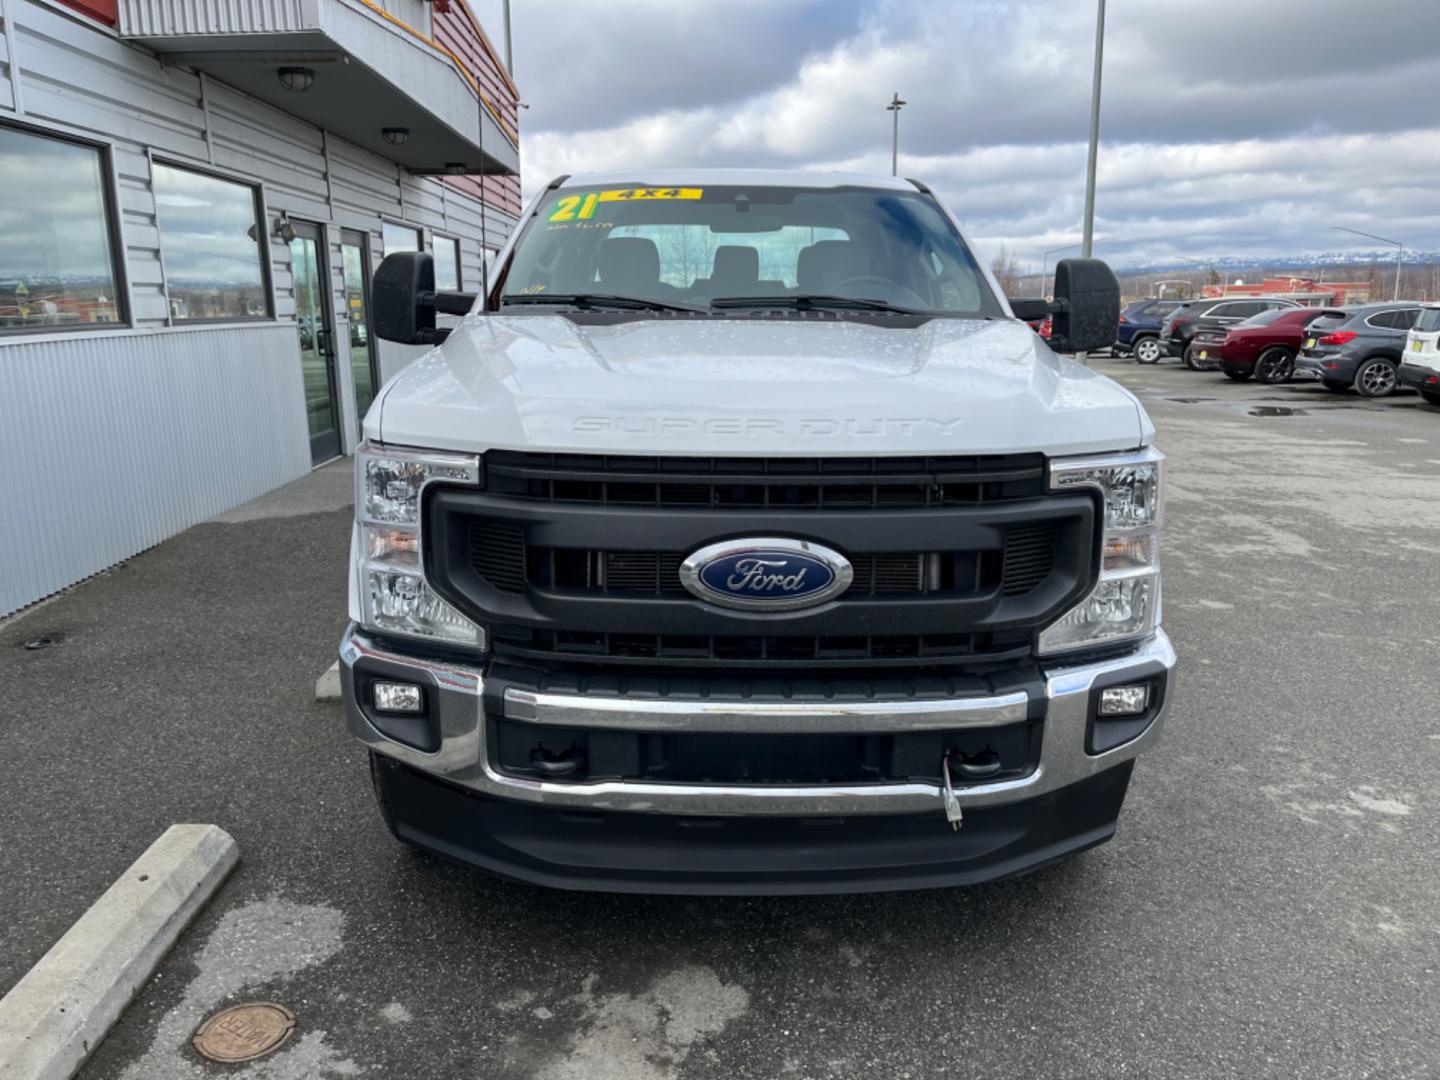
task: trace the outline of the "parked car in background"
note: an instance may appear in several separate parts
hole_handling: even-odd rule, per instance
[[[1402,362],[1398,370],[1399,385],[1416,389],[1428,404],[1440,406],[1440,303],[1422,304],[1414,325],[1408,333]]]
[[[1276,298],[1252,298],[1237,299],[1209,298],[1186,305],[1165,321],[1169,333],[1162,327],[1161,338],[1171,355],[1178,355],[1192,371],[1218,366],[1218,350],[1226,330],[1266,311],[1300,307],[1295,302]],[[1206,334],[1206,340],[1197,343],[1197,335]]]
[[[1296,379],[1318,379],[1330,391],[1344,392],[1352,386],[1365,397],[1389,396],[1399,386],[1398,369],[1406,346],[1407,334],[1422,309],[1416,301],[1365,304],[1351,309],[1327,309],[1308,327],[1295,367]]]
[[[1260,383],[1275,384],[1287,382],[1293,376],[1295,358],[1300,348],[1304,329],[1321,315],[1321,309],[1299,307],[1295,308],[1276,308],[1256,315],[1221,333],[1211,355],[1226,376],[1239,382],[1253,377]],[[1196,345],[1211,346],[1208,336],[1217,332],[1203,331],[1196,334]]]
[[[1163,318],[1180,306],[1181,300],[1148,298],[1128,304],[1121,312],[1114,351],[1118,355],[1133,354],[1140,363],[1156,363],[1164,353],[1159,342],[1160,329]]]

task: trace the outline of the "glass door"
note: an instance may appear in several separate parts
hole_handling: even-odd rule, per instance
[[[324,247],[320,226],[291,220],[295,234],[290,243],[293,283],[312,462],[318,464],[339,456],[341,449],[335,390],[335,362],[334,321],[330,309],[328,259],[324,258]]]
[[[374,399],[379,383],[373,346],[368,324],[370,262],[367,234],[356,230],[342,229],[341,236],[344,293],[348,323],[348,354],[354,389],[357,424],[362,430],[364,417]]]

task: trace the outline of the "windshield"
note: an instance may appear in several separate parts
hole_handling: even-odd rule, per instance
[[[548,193],[522,234],[499,286],[503,308],[572,304],[580,297],[628,298],[659,307],[762,307],[807,306],[808,300],[851,300],[858,306],[975,317],[1005,314],[962,238],[931,197],[917,191],[853,188],[742,187],[623,188],[610,186],[565,188]]]
[[[1250,317],[1237,325],[1241,327],[1258,327],[1268,325],[1292,313],[1297,309],[1287,307],[1267,310]]]

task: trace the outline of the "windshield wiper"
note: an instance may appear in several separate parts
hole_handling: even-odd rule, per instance
[[[508,294],[501,297],[502,305],[529,304],[545,304],[559,306],[571,306],[587,310],[606,308],[625,310],[656,310],[701,313],[704,309],[652,299],[611,294],[594,293],[552,294],[537,293],[533,294]]]
[[[713,309],[783,307],[801,311],[825,309],[841,309],[882,312],[909,315],[920,315],[928,313],[878,300],[830,295],[805,294],[795,296],[781,295],[717,298],[710,303]]]

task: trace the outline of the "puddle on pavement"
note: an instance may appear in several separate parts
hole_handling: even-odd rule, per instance
[[[1165,399],[1176,403],[1189,404],[1211,402],[1218,399],[1206,397],[1173,397]]]
[[[1258,417],[1270,418],[1275,417],[1283,417],[1304,416],[1308,415],[1308,410],[1290,407],[1268,406],[1258,406],[1249,410],[1248,415]]]

